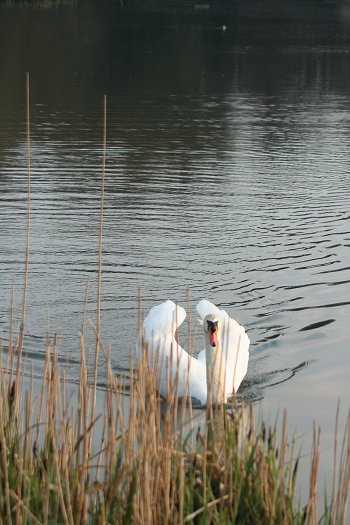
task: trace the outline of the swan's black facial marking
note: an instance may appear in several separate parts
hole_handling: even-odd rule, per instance
[[[207,324],[208,332],[215,333],[218,329],[218,321],[213,321],[207,320]]]

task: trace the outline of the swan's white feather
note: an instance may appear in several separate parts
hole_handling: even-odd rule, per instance
[[[207,315],[212,314],[219,315],[221,318],[221,311],[212,303],[205,299],[203,299],[197,304],[196,309],[201,319],[202,324],[204,319]]]
[[[149,366],[156,366],[159,377],[159,390],[161,395],[166,398],[169,393],[169,388],[176,389],[179,397],[190,396],[199,400],[205,406],[207,397],[206,362],[205,351],[200,352],[197,359],[189,355],[177,342],[175,338],[175,333],[186,317],[185,309],[168,300],[152,308],[144,321],[143,336],[148,348]],[[214,313],[219,316],[225,329],[222,335],[222,347],[225,352],[226,372],[226,387],[227,395],[232,394],[233,390],[237,391],[238,387],[247,371],[249,339],[243,327],[229,317],[227,313],[206,300],[202,300],[197,306],[197,310],[202,320],[208,313]],[[236,351],[239,339],[240,340],[238,356]],[[141,345],[138,344],[138,352]]]
[[[176,330],[182,323],[186,317],[186,311],[180,306],[169,300],[165,301],[165,302],[151,308],[144,323],[145,337],[149,340],[153,336],[158,337],[162,337],[167,334],[170,334],[174,335]]]

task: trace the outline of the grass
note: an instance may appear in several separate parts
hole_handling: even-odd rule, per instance
[[[157,372],[147,366],[147,347],[138,363],[130,362],[130,388],[126,405],[123,379],[114,375],[100,332],[100,302],[103,212],[103,182],[101,199],[95,360],[93,382],[89,384],[85,353],[85,314],[80,338],[77,343],[80,354],[80,379],[75,389],[65,381],[64,372],[58,365],[58,346],[56,336],[47,340],[45,366],[41,380],[34,380],[33,373],[26,376],[23,372],[23,341],[25,329],[30,230],[29,76],[27,76],[27,168],[28,192],[27,233],[22,317],[16,341],[11,318],[9,344],[6,352],[1,348],[0,391],[0,524],[136,524],[204,524],[275,525],[304,524],[345,525],[350,483],[350,413],[347,422],[340,453],[335,439],[333,488],[331,495],[325,498],[324,509],[319,517],[318,469],[320,454],[320,431],[315,427],[311,452],[309,494],[302,507],[297,493],[299,455],[296,451],[295,437],[287,437],[285,413],[279,434],[276,426],[268,427],[261,421],[256,423],[252,406],[246,408],[238,405],[211,407],[196,413],[186,399],[180,403],[173,387],[169,389],[167,402],[162,401],[157,392]],[[105,363],[106,391],[97,395],[97,372],[101,357]],[[106,97],[104,101],[103,180],[105,171],[106,123]]]

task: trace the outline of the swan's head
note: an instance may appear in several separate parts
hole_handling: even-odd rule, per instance
[[[219,339],[220,327],[220,320],[218,316],[214,314],[210,314],[205,317],[203,322],[204,334],[208,341],[209,345],[214,348],[219,346],[220,338]]]

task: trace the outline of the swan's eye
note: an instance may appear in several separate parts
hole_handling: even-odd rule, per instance
[[[207,320],[207,324],[208,332],[215,333],[217,331],[218,327],[218,321],[211,321]]]

